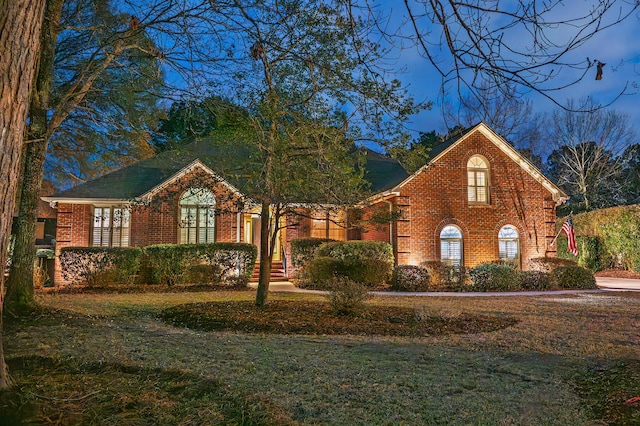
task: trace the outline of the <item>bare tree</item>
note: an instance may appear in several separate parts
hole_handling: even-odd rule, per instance
[[[448,102],[444,103],[443,114],[446,126],[451,129],[456,125],[468,128],[482,121],[488,125],[501,136],[518,148],[533,149],[533,145],[539,138],[537,122],[541,119],[533,112],[533,102],[529,99],[524,99],[517,91],[515,85],[508,83],[503,88],[498,88],[485,81],[474,91],[469,92],[464,96],[460,97],[458,103]]]
[[[22,149],[22,141],[30,92],[40,47],[40,35],[45,4],[45,0],[1,0],[0,5],[0,166],[4,176],[0,181],[0,203],[2,214],[0,222],[0,267],[4,270],[5,265],[17,185],[19,177],[19,168]],[[0,276],[0,389],[6,389],[12,386],[4,356],[2,341],[2,306],[4,291],[4,272]]]
[[[623,163],[623,151],[633,143],[635,135],[628,116],[611,109],[598,109],[599,105],[589,97],[579,102],[570,99],[567,104],[568,109],[554,111],[545,125],[545,139],[549,147],[554,149],[548,160],[549,171],[553,178],[571,194],[576,195],[585,210],[616,204],[616,198],[619,188],[615,185]],[[585,110],[591,112],[574,112],[579,110]]]
[[[586,44],[597,34],[608,31],[609,37],[615,37],[612,27],[627,19],[633,19],[640,5],[638,1],[614,0],[589,1],[577,7],[574,3],[560,0],[534,0],[494,1],[474,0],[458,1],[436,0],[404,0],[405,15],[398,30],[391,35],[389,29],[391,22],[380,22],[381,31],[389,35],[389,41],[405,47],[417,47],[420,53],[441,75],[443,95],[456,88],[461,95],[468,90],[476,92],[485,88],[486,82],[490,82],[489,89],[507,92],[515,85],[523,91],[539,93],[561,107],[565,107],[555,97],[559,90],[575,85],[585,77],[594,78],[602,68],[601,62],[594,57],[576,56],[574,52]],[[367,0],[355,1],[354,10],[372,15],[378,12],[370,7]],[[625,93],[628,84],[623,81],[619,94]],[[602,53],[602,46],[595,46],[594,52]]]

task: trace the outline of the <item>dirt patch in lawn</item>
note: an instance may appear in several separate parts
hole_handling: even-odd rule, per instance
[[[487,332],[499,330],[514,325],[518,321],[512,317],[495,316],[461,313],[446,317],[433,315],[423,309],[392,306],[381,306],[367,305],[356,315],[335,315],[326,302],[295,301],[275,300],[262,307],[257,307],[251,302],[240,301],[200,303],[181,305],[166,309],[160,314],[160,318],[169,324],[205,331],[217,330],[238,331],[252,333],[296,334],[319,335],[373,335],[396,336],[427,336]]]

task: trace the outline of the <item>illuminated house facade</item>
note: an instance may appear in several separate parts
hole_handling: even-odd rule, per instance
[[[374,195],[362,203],[365,218],[382,209],[394,213],[392,222],[375,226],[345,223],[348,213],[313,210],[284,231],[274,261],[280,261],[288,256],[291,239],[305,237],[386,241],[392,244],[397,264],[418,264],[423,261],[438,260],[458,265],[472,266],[497,259],[510,259],[526,270],[528,258],[555,256],[555,247],[550,246],[555,234],[556,207],[568,197],[513,147],[481,122],[461,134],[434,147],[430,154],[432,159],[414,174],[408,174],[396,160],[368,150],[365,177],[370,183]],[[56,250],[69,246],[142,246],[164,243],[245,242],[259,245],[259,217],[238,188],[250,183],[225,181],[215,171],[215,161],[205,143],[195,142],[180,152],[166,152],[44,199],[57,209]],[[62,281],[58,271],[56,281]]]

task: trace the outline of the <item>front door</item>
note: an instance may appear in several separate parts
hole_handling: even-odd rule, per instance
[[[244,242],[251,244],[256,245],[258,249],[258,257],[260,250],[260,216],[257,214],[248,214],[244,216]],[[282,259],[280,239],[281,235],[280,231],[278,231],[276,247],[274,248],[273,261],[281,261]]]

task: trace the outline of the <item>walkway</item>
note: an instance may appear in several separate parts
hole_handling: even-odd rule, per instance
[[[588,290],[567,290],[545,291],[494,292],[388,292],[373,292],[371,294],[387,296],[409,296],[414,297],[418,296],[439,297],[445,296],[456,297],[518,296],[560,295],[567,294],[592,293],[610,291],[640,291],[640,280],[636,279],[627,279],[604,277],[596,277],[596,283],[600,289]],[[294,286],[291,282],[285,281],[270,283],[269,290],[273,292],[285,292],[315,294],[327,294],[327,291],[301,289]],[[252,288],[257,287],[257,283],[249,283]]]

